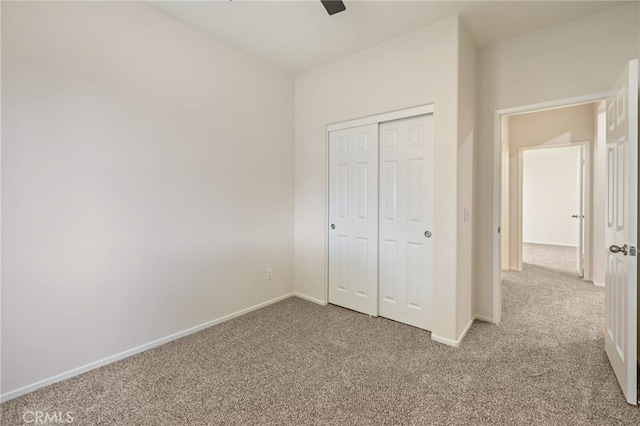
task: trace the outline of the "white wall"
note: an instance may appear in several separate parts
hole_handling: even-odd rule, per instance
[[[434,308],[433,335],[452,340],[457,340],[456,324],[457,272],[458,180],[457,159],[459,149],[468,150],[470,145],[459,147],[458,126],[458,55],[459,19],[454,16],[432,25],[312,71],[296,76],[295,87],[296,111],[295,126],[295,287],[297,292],[320,301],[326,301],[327,278],[326,239],[326,187],[327,183],[326,128],[327,124],[428,104],[434,104],[435,145],[434,150],[435,208],[433,237],[436,248],[434,266]]]
[[[458,181],[457,190],[458,194],[457,225],[458,240],[457,255],[458,259],[456,303],[457,305],[456,336],[461,337],[473,319],[472,304],[472,276],[473,192],[473,155],[475,139],[475,117],[477,96],[476,75],[477,49],[464,26],[460,24],[458,28],[459,32],[458,39],[459,44],[458,61]]]
[[[166,17],[143,3],[121,2],[4,2],[2,8],[2,390],[4,394],[53,376],[293,292],[293,77]],[[265,281],[266,267],[273,267],[273,281]]]
[[[624,6],[510,39],[481,49],[478,57],[479,77],[478,141],[476,145],[474,191],[475,195],[474,258],[474,310],[476,314],[493,318],[493,257],[497,250],[494,246],[497,230],[493,223],[494,203],[494,165],[499,159],[494,150],[494,112],[498,110],[607,91],[627,61],[639,56],[639,4],[633,3]]]
[[[522,161],[523,237],[523,243],[547,244],[577,247],[579,242],[578,220],[571,217],[579,212],[578,172],[578,161],[581,157],[579,147],[561,147],[563,148],[531,149],[522,151]]]
[[[590,142],[594,140],[594,104],[584,104],[575,106],[509,116],[509,142],[510,146],[509,173],[509,214],[510,268],[518,270],[522,269],[521,247],[524,240],[522,234],[523,227],[521,213],[519,204],[522,196],[520,178],[520,162],[521,148],[528,147],[537,147]],[[589,211],[585,213],[588,222],[592,216],[592,210],[590,205]],[[591,148],[590,153],[595,152]],[[590,164],[594,163],[591,158]],[[590,183],[589,188],[594,186]]]

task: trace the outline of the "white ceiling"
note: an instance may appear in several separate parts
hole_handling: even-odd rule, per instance
[[[501,40],[622,5],[629,1],[542,1],[426,1],[403,1],[399,0],[373,1],[344,0],[347,10],[332,16],[328,15],[319,0],[295,0],[283,1],[261,0],[225,0],[183,1],[148,1],[165,14],[198,28],[242,50],[295,74],[318,67],[433,23],[454,14],[459,14],[477,45],[482,46]]]

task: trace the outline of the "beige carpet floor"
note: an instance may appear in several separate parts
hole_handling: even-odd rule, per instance
[[[22,417],[26,411],[73,412],[73,425],[523,425],[640,425],[640,409],[626,404],[604,353],[602,333],[603,290],[550,268],[527,264],[522,273],[506,273],[503,286],[503,321],[500,326],[476,321],[459,349],[432,342],[430,333],[382,318],[373,318],[334,306],[322,307],[296,298],[292,298],[146,352],[1,404],[2,426],[27,424]]]
[[[551,245],[528,243],[523,243],[522,251],[523,263],[533,265],[544,267],[555,270],[560,273],[562,272],[577,276],[577,247]]]

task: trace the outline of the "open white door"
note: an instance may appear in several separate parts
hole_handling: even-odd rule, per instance
[[[329,302],[343,307],[377,317],[378,300],[378,124],[373,124],[329,132]]]
[[[578,223],[578,238],[577,261],[577,265],[576,265],[578,276],[584,278],[585,241],[585,222],[584,218],[585,206],[585,155],[585,149],[583,145],[579,147],[577,162],[577,181],[578,201],[576,218]]]
[[[638,60],[633,60],[627,65],[618,79],[607,102],[607,179],[608,183],[606,244],[609,249],[605,281],[606,285],[605,318],[605,349],[628,404],[637,405],[637,253],[638,137]]]

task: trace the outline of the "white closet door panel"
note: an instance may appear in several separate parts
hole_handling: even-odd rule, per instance
[[[330,132],[329,139],[329,302],[347,308],[377,317],[378,290],[378,126],[374,124],[365,126]]]
[[[424,329],[430,329],[432,321],[432,276],[433,248],[432,239],[425,236],[425,232],[432,232],[433,216],[433,115],[424,115],[380,124],[380,221],[379,225],[380,253],[380,284],[379,315]]]

